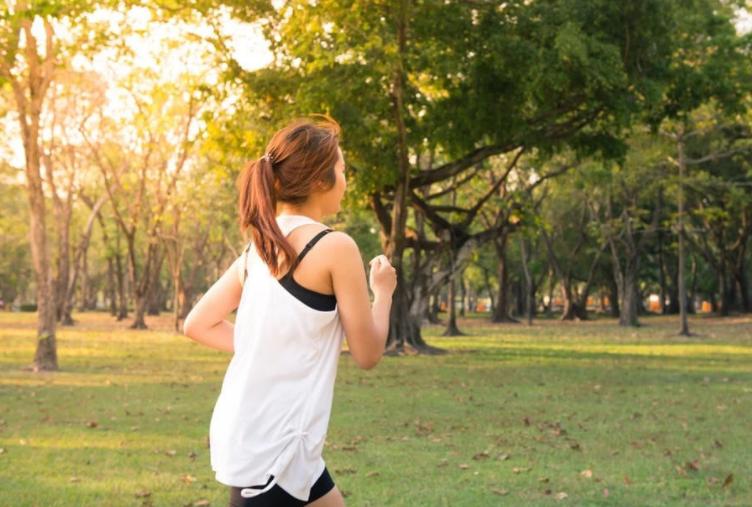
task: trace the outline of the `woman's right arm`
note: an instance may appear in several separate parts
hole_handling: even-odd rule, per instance
[[[331,270],[333,287],[337,301],[338,311],[345,333],[351,355],[360,368],[370,369],[377,365],[383,355],[389,329],[389,319],[393,293],[396,286],[396,271],[390,264],[386,256],[380,255],[370,261],[370,282],[374,297],[374,302],[370,303],[365,270],[358,246],[350,236],[341,232],[331,233],[330,245],[333,250]]]

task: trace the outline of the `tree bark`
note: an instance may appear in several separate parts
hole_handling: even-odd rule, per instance
[[[35,273],[37,313],[37,332],[35,353],[31,369],[35,372],[58,369],[56,334],[56,322],[57,304],[53,282],[46,232],[46,208],[41,173],[40,123],[44,100],[48,89],[54,77],[55,67],[55,34],[48,18],[41,17],[45,34],[44,59],[38,50],[38,40],[32,29],[32,18],[22,16],[26,6],[17,6],[20,15],[7,19],[10,45],[5,48],[5,58],[0,59],[0,74],[10,86],[14,97],[24,148],[27,195],[29,203],[31,255]],[[18,58],[23,57],[26,67],[26,76],[17,75],[9,62]],[[18,47],[23,32],[24,48]]]
[[[466,281],[464,275],[464,270],[459,274],[460,288],[460,293],[461,297],[460,302],[460,310],[459,315],[466,318],[466,306],[467,292]]]
[[[620,306],[619,325],[623,326],[639,326],[638,315],[638,293],[636,284],[637,282],[637,269],[636,262],[628,263],[623,275],[620,277],[621,283],[617,282],[619,286],[620,300],[619,304]]]
[[[498,288],[496,305],[494,309],[491,321],[495,323],[518,323],[518,321],[509,315],[509,298],[508,275],[508,268],[506,254],[506,250],[509,234],[510,233],[505,227],[494,240],[494,244],[497,252],[498,260],[498,266],[497,279],[499,284]]]
[[[529,265],[529,253],[530,249],[526,238],[522,237],[520,239],[520,248],[522,265],[525,282],[525,294],[524,298],[525,302],[525,311],[526,321],[528,325],[532,325],[533,321],[533,315],[535,303],[535,291]]]
[[[449,280],[448,289],[448,294],[447,309],[448,313],[447,326],[442,336],[459,336],[466,334],[460,331],[457,325],[456,314],[456,306],[455,301],[456,297],[455,282],[455,277],[451,276]]]
[[[684,220],[684,198],[683,181],[686,169],[686,161],[684,151],[684,142],[683,133],[679,135],[677,144],[678,152],[679,175],[678,190],[678,220],[679,224],[678,237],[678,266],[677,270],[680,313],[680,324],[679,335],[684,336],[690,336],[687,312],[687,295],[685,279],[685,252],[684,241],[685,235]]]

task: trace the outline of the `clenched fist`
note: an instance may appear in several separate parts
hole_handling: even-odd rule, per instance
[[[385,296],[390,297],[394,291],[397,283],[396,274],[396,269],[390,263],[387,257],[383,254],[375,257],[369,262],[370,269],[369,280],[369,284],[372,291],[375,295]]]

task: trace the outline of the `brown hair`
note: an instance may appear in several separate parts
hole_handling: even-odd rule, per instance
[[[257,160],[248,162],[241,171],[236,182],[239,193],[239,225],[244,234],[251,227],[252,240],[256,250],[275,276],[279,274],[282,266],[278,261],[279,252],[283,252],[285,266],[291,266],[297,254],[283,234],[276,221],[276,210],[277,202],[300,204],[306,201],[316,183],[323,182],[325,191],[333,187],[336,180],[335,165],[339,157],[337,149],[341,130],[339,124],[327,115],[313,115],[313,117],[296,119],[276,133],[267,145],[265,154]]]

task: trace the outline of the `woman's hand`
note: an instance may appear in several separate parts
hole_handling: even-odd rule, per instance
[[[369,283],[371,289],[375,296],[380,297],[391,297],[396,287],[397,282],[396,275],[396,270],[390,263],[387,257],[383,254],[373,258],[369,263],[370,268]]]

